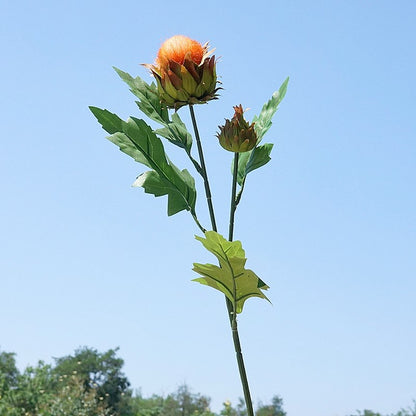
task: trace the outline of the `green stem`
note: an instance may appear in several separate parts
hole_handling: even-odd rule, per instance
[[[228,236],[229,241],[233,241],[234,224],[234,220],[236,208],[237,206],[236,201],[237,203],[236,197],[237,179],[238,169],[238,165],[239,153],[237,152],[235,153],[234,154],[234,164],[233,175],[232,188],[231,197],[230,210],[229,233],[229,238]]]
[[[204,181],[205,192],[209,211],[212,227],[213,231],[217,231],[217,229],[212,199],[209,182],[205,164],[202,146],[197,126],[195,115],[192,104],[189,104],[190,113],[195,134],[200,162],[200,164],[202,171],[201,173]]]
[[[254,416],[253,408],[249,386],[242,353],[238,330],[236,308],[228,298],[226,298],[229,317],[232,331],[232,335],[235,349],[239,372],[242,384],[248,416]],[[239,201],[236,196],[238,165],[239,153],[236,151],[234,158],[234,163],[232,187],[231,197],[229,231],[229,241],[233,241],[234,225],[234,220],[236,208]]]
[[[231,327],[233,340],[240,377],[243,389],[247,411],[247,416],[254,416],[253,407],[245,367],[239,337],[235,309],[236,311],[235,305],[226,297],[226,304]],[[217,231],[216,223],[208,177],[205,164],[202,145],[198,130],[194,111],[192,105],[189,105],[190,112],[199,154],[201,171],[198,170],[203,178],[204,182],[205,192],[213,231]],[[236,196],[236,192],[238,165],[238,153],[235,153],[233,180],[231,203],[230,216],[229,241],[233,240],[234,218],[235,211],[238,203]]]
[[[200,223],[198,219],[194,210],[191,210],[191,214],[196,224],[200,229],[204,234],[206,231],[206,230]]]

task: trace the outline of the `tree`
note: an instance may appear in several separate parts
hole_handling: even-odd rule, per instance
[[[186,384],[182,384],[177,390],[177,391],[165,397],[153,395],[149,398],[144,398],[139,391],[135,397],[131,398],[132,408],[134,416],[215,416],[209,409],[210,399],[207,397],[200,394],[194,394]]]
[[[51,367],[40,361],[36,367],[27,367],[23,373],[17,375],[15,383],[12,387],[5,391],[0,401],[0,416],[33,416],[38,415],[39,409],[50,400],[55,391],[56,383],[51,373]]]
[[[402,408],[397,414],[391,416],[416,416],[416,400],[413,401],[413,406],[411,407],[405,408],[407,409]]]
[[[121,370],[124,363],[123,359],[115,357],[118,349],[111,349],[101,354],[97,350],[86,347],[76,349],[74,354],[55,359],[56,366],[52,372],[59,377],[63,377],[73,375],[77,375],[82,382],[85,389],[88,392],[95,388],[97,393],[97,397],[104,402],[109,409],[116,414],[129,414],[128,407],[128,401],[126,397],[131,395],[129,388],[130,383]]]
[[[39,413],[43,416],[61,416],[65,415],[88,416],[110,416],[110,411],[97,396],[97,392],[95,389],[85,390],[83,380],[75,375],[71,375],[62,386],[47,402],[40,406]]]
[[[148,398],[143,397],[140,391],[135,394],[135,396],[130,399],[131,409],[133,416],[157,416],[161,414],[163,409],[164,398],[155,394]]]
[[[220,416],[238,416],[238,413],[236,409],[232,406],[231,402],[227,400],[228,401],[223,402],[223,407],[221,411],[220,412]],[[241,399],[240,400],[241,402]]]
[[[172,396],[178,405],[178,416],[183,416],[200,415],[204,413],[209,410],[210,400],[208,397],[197,394],[193,394],[190,389],[186,384],[182,384],[178,389]]]
[[[283,401],[281,397],[277,395],[275,395],[272,399],[272,403],[268,405],[264,405],[260,402],[259,405],[256,411],[256,416],[286,416],[286,412],[283,409]]]
[[[3,396],[6,391],[12,387],[16,385],[19,372],[16,366],[15,357],[15,353],[4,352],[0,352],[0,396]]]

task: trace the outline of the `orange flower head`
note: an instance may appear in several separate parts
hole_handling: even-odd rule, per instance
[[[176,35],[165,41],[159,50],[154,64],[145,64],[156,79],[159,96],[161,101],[167,106],[176,110],[185,105],[191,104],[200,104],[216,98],[218,89],[217,85],[216,66],[215,58],[208,49],[208,43],[202,45],[198,42],[182,35]]]
[[[202,59],[206,52],[206,46],[205,48],[198,42],[182,35],[177,35],[170,38],[164,42],[159,50],[156,63],[159,67],[164,66],[170,61],[174,61],[182,66],[186,57],[198,65],[201,63]]]

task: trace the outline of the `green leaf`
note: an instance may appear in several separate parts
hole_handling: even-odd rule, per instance
[[[135,161],[143,164],[151,168],[151,166],[146,158],[143,154],[131,140],[123,133],[116,132],[112,135],[107,137],[107,139],[119,147],[122,152],[132,157]]]
[[[163,124],[169,122],[169,117],[167,108],[161,104],[160,97],[158,93],[156,85],[153,83],[149,85],[139,77],[134,78],[129,74],[115,67],[113,67],[123,81],[126,82],[133,94],[141,100],[137,103],[141,111],[154,121]]]
[[[155,130],[155,133],[167,139],[174,144],[180,147],[185,149],[189,152],[191,148],[192,144],[192,136],[187,130],[186,125],[182,121],[176,112],[172,114],[172,121],[165,123],[165,127],[161,129]]]
[[[222,292],[232,302],[235,313],[241,313],[243,309],[244,303],[249,297],[259,297],[269,301],[262,291],[269,288],[253,271],[245,268],[246,259],[244,250],[240,241],[229,242],[221,235],[213,231],[206,231],[205,238],[196,236],[195,238],[203,244],[206,249],[217,257],[220,265],[194,263],[193,270],[202,276],[193,280],[202,284],[207,285]]]
[[[241,153],[239,157],[237,182],[242,187],[248,173],[264,165],[270,161],[270,155],[273,145],[271,144],[267,144],[260,146],[256,146],[252,151]],[[278,106],[286,94],[289,77],[288,77],[281,86],[278,91],[274,92],[271,98],[263,107],[259,115],[254,117],[253,121],[255,124],[254,128],[258,137],[257,144],[261,141],[263,137],[272,125],[271,121],[278,108]]]
[[[260,142],[267,131],[268,131],[272,124],[271,120],[277,110],[278,106],[283,99],[286,93],[289,80],[288,76],[281,86],[278,91],[274,92],[271,98],[263,107],[258,117],[256,115],[253,119],[253,122],[255,122],[255,130],[257,134],[258,138],[258,143]]]
[[[134,78],[129,74],[119,69],[114,67],[121,79],[129,85],[131,92],[141,100],[136,102],[141,111],[151,119],[163,125],[165,127],[154,132],[167,139],[174,144],[185,149],[189,152],[192,145],[192,137],[177,113],[173,113],[171,121],[167,109],[161,102],[157,87],[154,83],[149,85],[139,77]]]
[[[118,132],[122,130],[122,125],[123,121],[116,115],[112,113],[105,109],[104,110],[90,105],[89,109],[94,115],[102,126],[104,130],[111,134]]]
[[[132,185],[136,187],[139,186],[143,187],[146,193],[152,194],[156,197],[168,195],[168,215],[171,216],[183,210],[189,210],[189,204],[187,199],[191,199],[195,197],[189,194],[187,198],[180,198],[177,194],[177,189],[174,183],[166,180],[155,171],[148,171],[138,176],[138,177]],[[179,173],[179,174],[185,182],[189,182],[193,185],[190,189],[194,188],[194,180],[186,169]]]
[[[249,173],[261,167],[266,164],[271,160],[270,155],[271,151],[274,145],[270,143],[265,143],[265,144],[255,147],[252,151],[239,154],[238,168],[237,181],[240,186],[242,186],[248,173]]]
[[[168,195],[168,215],[172,215],[185,209],[194,212],[196,200],[196,191],[193,177],[186,170],[180,171],[166,156],[162,142],[145,122],[144,120],[133,118],[129,118],[126,122],[122,120],[116,115],[106,110],[102,110],[94,107],[94,114],[105,130],[112,134],[108,139],[117,145],[121,151],[132,157],[134,159],[152,169],[151,171],[139,176],[134,185],[143,187],[146,193],[150,193],[156,196]],[[116,127],[121,131],[114,132]]]

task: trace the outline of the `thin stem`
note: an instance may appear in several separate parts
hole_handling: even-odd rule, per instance
[[[229,241],[233,241],[234,224],[234,220],[236,207],[236,193],[237,183],[238,165],[239,153],[237,152],[235,153],[234,154],[234,163],[233,176],[232,187],[231,198],[230,211],[229,234]]]
[[[196,224],[200,229],[204,234],[206,231],[206,230],[200,223],[196,215],[195,210],[194,212],[192,209],[191,214]]]
[[[249,386],[242,353],[238,330],[236,308],[228,298],[226,298],[229,317],[232,331],[232,335],[235,349],[239,372],[243,390],[248,416],[254,416],[253,408]],[[234,158],[234,163],[230,210],[229,235],[229,241],[233,241],[234,225],[234,220],[236,208],[239,201],[236,196],[238,165],[239,153],[236,151]]]
[[[205,164],[202,146],[200,138],[196,121],[195,115],[192,104],[190,104],[189,107],[196,140],[202,173],[202,178],[203,176],[206,197],[212,226],[213,231],[217,231],[217,229],[212,199],[209,182]]]
[[[237,362],[245,400],[247,411],[247,416],[254,416],[253,407],[245,368],[238,331],[236,315],[236,308],[228,298],[225,298],[231,327],[234,346],[236,354]],[[196,140],[197,144],[201,170],[200,173],[204,180],[205,192],[213,231],[217,231],[216,223],[208,177],[205,164],[202,146],[198,130],[195,116],[193,106],[189,105],[190,112]],[[239,201],[236,197],[236,190],[238,166],[238,153],[235,153],[232,194],[231,201],[230,218],[229,241],[233,240],[234,218],[236,207]]]

